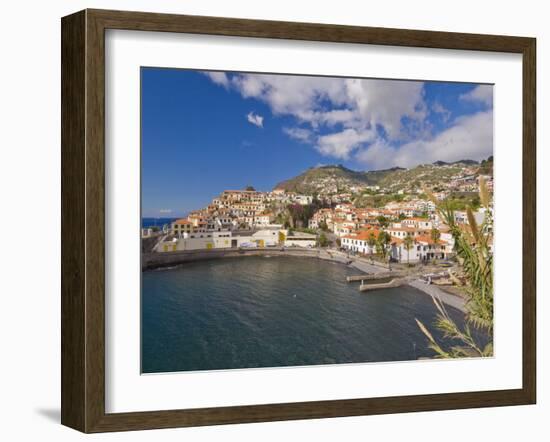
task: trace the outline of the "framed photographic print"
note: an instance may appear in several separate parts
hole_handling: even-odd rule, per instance
[[[536,271],[535,40],[531,38],[96,10],[87,10],[62,18],[62,423],[85,432],[97,432],[530,404],[536,399],[535,293]]]

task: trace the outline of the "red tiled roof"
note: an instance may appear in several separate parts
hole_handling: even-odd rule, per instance
[[[391,231],[400,231],[409,232],[413,232],[417,231],[417,229],[412,227],[391,227],[386,230]]]
[[[415,239],[416,242],[421,242],[429,244],[435,244],[435,243],[431,237],[432,236],[424,235],[419,235],[421,236],[417,236]],[[446,242],[439,239],[437,242],[438,245],[446,244]]]
[[[375,229],[372,229],[368,230],[362,230],[353,234],[347,235],[343,238],[358,240],[366,241],[370,238],[371,234],[373,235],[375,239],[377,238],[380,232],[380,231]]]

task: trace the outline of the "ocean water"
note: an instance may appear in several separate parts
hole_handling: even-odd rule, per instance
[[[341,264],[307,258],[285,257],[241,257],[190,263],[171,269],[142,272],[142,373],[247,368],[412,360],[435,355],[427,346],[427,340],[416,324],[415,317],[424,322],[436,337],[440,337],[433,325],[437,313],[430,296],[408,286],[362,293],[358,291],[358,283],[347,283],[345,277],[358,272]],[[459,322],[463,322],[463,313],[448,306],[450,315]]]
[[[151,218],[145,217],[143,218],[142,219],[142,228],[144,228],[156,226],[160,228],[162,228],[162,226],[166,224],[170,224],[178,218]]]

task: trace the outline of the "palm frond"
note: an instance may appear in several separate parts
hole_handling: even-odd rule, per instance
[[[425,190],[427,197],[435,203],[439,216],[449,227],[455,242],[454,249],[461,267],[462,277],[465,281],[466,295],[465,303],[466,309],[466,323],[462,329],[451,319],[440,300],[432,298],[439,313],[436,320],[435,325],[442,333],[445,339],[462,342],[463,345],[454,345],[445,351],[422,323],[416,320],[422,332],[430,339],[429,347],[435,351],[438,357],[489,356],[493,354],[492,340],[482,350],[472,335],[470,325],[476,329],[482,329],[491,335],[493,331],[493,264],[492,251],[490,246],[492,239],[492,217],[489,209],[490,199],[485,180],[480,176],[480,187],[479,194],[481,203],[485,210],[483,222],[479,225],[471,208],[467,208],[468,227],[457,224],[452,207],[447,200],[440,202],[429,191]],[[450,278],[456,283],[463,285],[459,279],[450,272]]]

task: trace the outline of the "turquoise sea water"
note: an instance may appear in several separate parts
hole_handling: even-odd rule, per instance
[[[359,292],[357,283],[346,283],[345,277],[358,272],[341,264],[307,258],[285,257],[241,257],[186,264],[172,269],[142,272],[142,373],[203,370],[411,360],[434,356],[414,319],[418,318],[438,336],[433,327],[436,311],[430,296],[408,286],[364,293]],[[463,313],[449,307],[448,312],[462,323]]]

